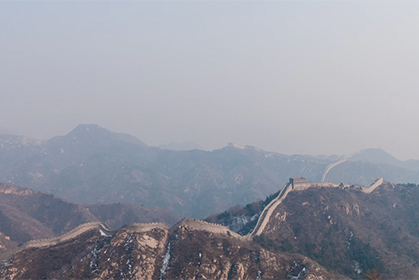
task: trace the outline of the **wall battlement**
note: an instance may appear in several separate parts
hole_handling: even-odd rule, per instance
[[[298,177],[292,178],[293,177],[289,178],[289,182],[293,187],[298,185],[305,184],[307,183],[307,179],[303,177]]]
[[[45,239],[31,240],[23,244],[17,251],[21,251],[29,248],[53,246],[61,242],[69,240],[78,236],[79,235],[91,230],[97,229],[108,235],[113,235],[118,231],[110,229],[107,225],[100,222],[89,222],[78,226],[72,230],[64,234],[57,237],[49,238]],[[163,228],[167,230],[170,228],[164,223],[154,222],[156,223],[134,223],[128,224],[123,227],[129,230],[136,231],[140,232],[149,230],[153,228]]]
[[[214,233],[221,234],[229,234],[237,238],[242,238],[242,236],[238,234],[226,227],[220,224],[207,222],[205,221],[192,218],[184,218],[179,222],[171,228],[175,229],[184,225],[189,227],[193,229],[202,230]]]
[[[20,249],[22,250],[24,249],[36,247],[41,247],[54,245],[60,242],[66,241],[75,237],[83,233],[93,229],[97,229],[101,228],[101,223],[99,222],[89,222],[91,223],[87,223],[80,225],[67,233],[64,234],[60,236],[46,239],[35,240],[31,240],[22,245]],[[107,231],[108,231],[107,227],[105,226],[102,228]]]
[[[166,224],[159,222],[154,222],[152,223],[130,223],[122,227],[123,228],[133,231],[138,232],[142,232],[147,231],[154,228],[161,228],[165,230],[168,230],[169,228]]]

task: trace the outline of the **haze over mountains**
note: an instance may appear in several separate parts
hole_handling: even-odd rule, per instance
[[[0,139],[0,181],[48,192],[75,202],[86,203],[100,203],[129,202],[150,207],[163,207],[182,217],[186,216],[200,218],[223,211],[231,206],[239,204],[243,205],[265,197],[281,189],[290,177],[305,177],[310,181],[320,181],[327,166],[335,162],[335,156],[330,159],[304,155],[286,155],[265,151],[249,146],[243,147],[231,144],[221,149],[210,151],[193,150],[185,151],[172,151],[148,146],[138,139],[127,134],[114,133],[96,125],[80,125],[68,134],[44,141],[32,140],[22,136],[2,135]],[[400,161],[379,149],[369,149],[356,154],[327,171],[326,181],[365,185],[379,176],[390,182],[406,182],[419,183],[418,161]]]
[[[388,182],[418,182],[418,161],[399,161],[381,149],[367,149],[349,156],[285,155],[230,143],[222,149],[211,151],[193,150],[175,151],[148,146],[140,140],[127,134],[115,133],[96,125],[80,125],[68,134],[44,141],[9,135],[0,135],[0,181],[9,182],[0,186],[0,252],[6,260],[0,268],[1,277],[77,278],[106,277],[123,279],[133,277],[156,279],[202,278],[240,279],[245,278],[266,279],[362,279],[373,270],[390,279],[402,277],[412,279],[419,275],[417,260],[418,226],[417,207],[418,187],[413,184],[397,185]],[[262,215],[265,207],[279,198],[278,193],[290,177],[306,177],[309,182],[334,181],[334,187],[314,187],[292,191],[267,215]],[[353,185],[366,185],[378,177],[383,177],[387,182],[378,181],[371,194],[362,192],[363,188]],[[178,221],[184,217],[206,218],[209,223],[188,218]],[[156,224],[128,224],[132,222],[164,222]]]
[[[0,1],[0,279],[105,279],[334,280],[338,279],[371,280],[419,279],[419,151],[417,144],[419,116],[418,50],[419,1],[222,1],[46,1]]]
[[[0,135],[4,134],[8,134],[11,135],[15,134],[12,130],[2,127],[0,127]]]

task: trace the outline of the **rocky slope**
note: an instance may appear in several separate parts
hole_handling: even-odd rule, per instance
[[[192,219],[184,219],[170,229],[162,224],[131,224],[113,232],[104,232],[99,226],[82,232],[72,238],[53,245],[47,244],[26,246],[3,263],[0,268],[0,276],[4,279],[15,279],[34,278],[38,279],[51,278],[60,279],[64,278],[83,279],[91,278],[102,279],[338,279],[344,279],[344,276],[329,273],[324,268],[308,258],[298,254],[291,253],[273,252],[250,242],[224,227],[217,225],[208,224]]]
[[[413,184],[399,185],[384,183],[371,193],[363,193],[358,189],[328,188],[312,188],[302,191],[291,191],[273,212],[262,234],[252,238],[264,248],[278,252],[298,252],[316,261],[331,271],[345,275],[354,279],[363,279],[368,272],[376,271],[385,279],[417,279],[419,275],[418,253],[419,249],[419,216],[417,210],[418,206],[419,187]],[[249,218],[254,213],[260,213],[263,203],[254,203],[244,207],[235,207],[221,214],[211,216],[206,220],[223,223],[231,229],[244,228],[248,229],[245,233],[250,231],[256,222],[251,222]],[[237,220],[245,221],[238,226]]]

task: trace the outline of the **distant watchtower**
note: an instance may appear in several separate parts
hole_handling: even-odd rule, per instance
[[[293,188],[293,190],[296,185],[305,184],[307,183],[307,179],[303,177],[299,177],[295,178],[289,178],[289,182],[292,186]]]

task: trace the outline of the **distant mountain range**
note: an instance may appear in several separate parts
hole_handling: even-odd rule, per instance
[[[72,201],[82,203],[114,203],[118,202],[140,204],[150,207],[159,207],[168,209],[181,217],[188,216],[198,218],[221,212],[230,207],[239,204],[244,205],[280,190],[290,177],[305,177],[310,181],[320,181],[325,173],[325,180],[330,181],[366,185],[376,178],[381,177],[390,182],[406,182],[419,183],[419,161],[399,161],[382,150],[376,149],[365,150],[346,158],[331,156],[286,155],[262,150],[249,146],[242,147],[232,144],[214,151],[191,150],[185,151],[175,151],[148,146],[138,139],[128,134],[115,133],[96,125],[80,125],[67,135],[56,137],[46,141],[34,140],[22,136],[0,135],[0,181],[51,193]],[[339,160],[343,161],[329,169],[326,175],[325,170]]]
[[[419,161],[411,159],[406,161],[401,161],[396,158],[383,150],[383,149],[378,148],[376,149],[366,149],[352,155],[348,160],[355,161],[366,161],[379,164],[386,164],[396,166],[407,169],[417,171],[419,170]]]

